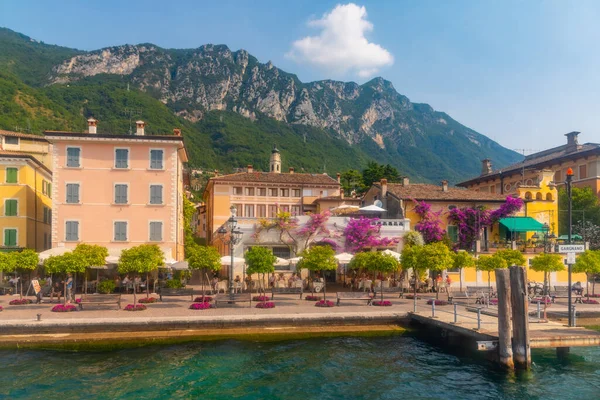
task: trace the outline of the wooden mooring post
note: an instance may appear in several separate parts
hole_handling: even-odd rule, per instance
[[[498,355],[500,364],[507,369],[514,369],[512,342],[511,309],[511,299],[510,272],[506,269],[495,269],[498,299]]]
[[[512,347],[514,364],[517,369],[530,369],[531,365],[531,354],[529,338],[528,311],[528,302],[526,285],[527,279],[525,268],[517,266],[510,266],[510,296],[511,300],[513,332]]]

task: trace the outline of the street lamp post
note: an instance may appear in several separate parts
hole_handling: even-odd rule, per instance
[[[228,275],[229,275],[229,291],[232,298],[235,292],[234,285],[234,280],[233,276],[234,272],[234,250],[236,245],[241,241],[243,233],[237,226],[237,208],[233,204],[230,208],[231,215],[225,225],[228,227],[222,226],[219,228],[218,232],[223,238],[224,244],[229,245],[230,255],[231,256]],[[227,233],[229,233],[229,237],[227,238]]]
[[[573,172],[572,168],[568,168],[566,175],[566,181],[568,200],[568,244],[572,244],[572,184]],[[573,327],[572,293],[572,264],[568,262],[568,323],[569,327]]]

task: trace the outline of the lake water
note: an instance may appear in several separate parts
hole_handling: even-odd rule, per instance
[[[522,375],[508,375],[496,369],[485,361],[445,352],[435,346],[409,336],[388,336],[384,337],[344,337],[272,342],[222,341],[146,347],[108,352],[72,352],[20,350],[0,351],[0,398],[19,399],[105,399],[128,398],[158,399],[179,398],[212,399],[443,399],[598,399],[600,395],[600,348],[572,349],[568,358],[559,362],[554,351],[535,351],[533,372]]]

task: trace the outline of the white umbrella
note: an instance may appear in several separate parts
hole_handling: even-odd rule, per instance
[[[39,253],[38,255],[40,263],[41,262],[42,262],[49,258],[51,256],[56,256],[61,255],[69,251],[71,251],[74,249],[71,249],[63,247],[58,247],[50,249],[49,249]]]
[[[341,205],[330,210],[331,212],[335,213],[354,212],[358,211],[360,206],[341,204],[343,205]]]
[[[343,253],[335,255],[335,257],[339,262],[343,263],[347,263],[351,261],[354,256],[353,254],[347,253]]]
[[[188,262],[186,261],[178,261],[180,262],[176,262],[169,265],[173,270],[188,270],[189,268]]]
[[[276,257],[276,262],[273,264],[276,266],[287,266],[290,264],[290,260],[285,259],[278,257]]]
[[[359,211],[374,212],[385,212],[386,210],[378,206],[374,205],[370,205],[370,206],[363,207],[359,209]]]
[[[302,261],[302,257],[293,257],[295,258],[290,258],[288,261],[293,264],[297,264],[301,259]]]
[[[225,256],[221,257],[221,264],[224,265],[230,265],[231,263],[231,257],[229,256]],[[238,257],[234,257],[233,261],[234,265],[237,264],[245,263],[245,259],[243,258]]]
[[[382,252],[384,254],[390,255],[399,260],[401,259],[401,254],[391,250],[387,249]]]

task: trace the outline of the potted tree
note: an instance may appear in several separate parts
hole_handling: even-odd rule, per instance
[[[565,270],[565,265],[564,265],[562,256],[560,254],[552,253],[544,253],[537,255],[531,260],[531,264],[530,268],[535,271],[544,273],[544,291],[543,293],[546,297],[549,293],[549,276],[550,272],[556,272]]]
[[[205,246],[195,245],[186,247],[186,254],[188,261],[189,268],[192,270],[202,270],[205,275],[208,271],[215,272],[219,271],[221,267],[220,254],[216,248],[212,246]],[[204,299],[205,289],[204,291],[205,283],[204,279],[201,279],[202,283],[202,299]]]
[[[262,298],[263,308],[267,308],[266,306],[267,296],[263,286],[265,274],[274,273],[274,263],[277,261],[271,249],[259,246],[254,246],[246,252],[245,257],[247,267],[246,272],[251,275],[255,273],[261,275],[259,290],[259,298],[260,296],[260,291],[262,288]],[[233,280],[233,277],[229,278]]]
[[[335,251],[329,246],[314,246],[303,251],[302,255],[302,259],[299,264],[299,268],[307,268],[311,273],[319,271],[321,272],[331,270],[337,270],[337,261],[335,258]],[[323,287],[323,295],[324,293],[323,303],[327,303],[326,296],[326,283]]]
[[[119,260],[118,267],[119,273],[133,273],[146,275],[146,282],[149,282],[149,274],[157,269],[164,264],[164,252],[156,245],[144,244],[122,250]],[[146,293],[148,299],[149,297],[149,286],[147,283],[146,288]],[[134,309],[136,306],[136,290],[134,290]]]

